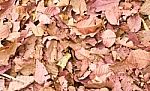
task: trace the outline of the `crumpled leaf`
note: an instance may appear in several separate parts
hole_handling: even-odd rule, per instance
[[[59,61],[57,64],[59,66],[63,69],[64,69],[68,61],[71,57],[71,54],[70,53],[66,53]]]
[[[144,3],[143,5],[142,3],[142,7],[140,9],[140,13],[144,14],[145,15],[150,15],[150,10],[149,12],[150,8],[150,0],[146,0]]]
[[[36,66],[34,78],[37,83],[42,84],[46,82],[48,78],[49,79],[51,77],[49,76],[45,66],[42,64],[44,63],[42,63],[38,60],[36,60]]]
[[[21,81],[14,81],[13,79],[12,83],[11,81],[8,88],[9,91],[13,91],[20,90],[26,87],[32,83],[34,82],[34,77],[32,76],[18,76],[15,78]]]
[[[116,38],[116,34],[111,30],[105,30],[102,34],[103,44],[107,47],[111,47],[115,42]]]
[[[19,42],[18,44],[16,40],[15,42],[9,43],[8,44],[8,45],[1,48],[0,49],[0,65],[8,65],[8,61],[10,56],[15,54],[16,50],[20,44]]]
[[[131,32],[136,32],[140,30],[141,26],[142,19],[141,18],[139,15],[133,15],[135,16],[131,16],[127,19],[127,23]]]

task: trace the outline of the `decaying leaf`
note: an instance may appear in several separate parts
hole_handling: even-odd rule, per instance
[[[63,69],[64,69],[68,61],[71,57],[71,54],[70,53],[66,53],[59,61],[57,64],[59,66]]]

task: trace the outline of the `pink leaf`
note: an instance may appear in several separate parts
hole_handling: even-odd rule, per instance
[[[121,16],[119,9],[117,7],[113,7],[113,8],[105,11],[105,14],[107,19],[110,24],[114,25],[118,25],[119,24],[119,20],[118,22],[120,16]]]
[[[102,34],[103,43],[106,47],[110,47],[115,43],[116,37],[115,33],[111,30],[105,30]]]
[[[44,65],[43,66],[43,62],[42,64],[39,60],[36,60],[36,67],[35,74],[34,78],[35,76],[35,81],[40,84],[42,84],[47,81],[48,78],[49,80],[49,76],[47,71]]]
[[[96,8],[96,12],[105,10],[110,9],[115,6],[118,6],[120,0],[96,0],[91,6],[91,7],[95,7]]]
[[[138,32],[140,30],[141,26],[141,17],[139,15],[136,15],[132,16],[127,19],[127,23],[131,32]]]

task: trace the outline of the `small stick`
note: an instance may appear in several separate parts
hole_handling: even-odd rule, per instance
[[[0,76],[2,76],[6,78],[8,78],[12,80],[14,80],[20,82],[24,84],[24,81],[21,80],[13,77],[9,75],[5,74],[0,74]]]

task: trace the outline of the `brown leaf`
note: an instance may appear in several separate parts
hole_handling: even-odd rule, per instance
[[[144,14],[145,15],[150,15],[150,10],[149,12],[150,8],[150,1],[148,0],[147,0],[143,3],[145,4],[142,4],[142,7],[140,9],[140,13]]]
[[[73,11],[77,13],[78,14],[84,15],[84,12],[87,11],[86,3],[85,0],[71,0],[70,2],[73,8]]]
[[[16,42],[8,43],[8,45],[1,48],[0,49],[0,65],[8,65],[8,61],[10,56],[15,54],[16,50],[20,44],[15,41]]]

